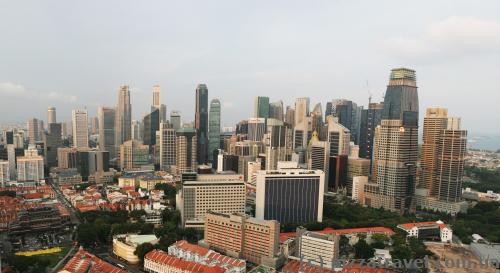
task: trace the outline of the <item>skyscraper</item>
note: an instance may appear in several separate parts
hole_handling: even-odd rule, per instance
[[[285,121],[292,129],[295,125],[295,109],[293,107],[289,106],[287,106],[285,116]]]
[[[327,141],[330,147],[329,156],[348,155],[349,153],[350,137],[350,133],[349,129],[345,127],[338,122],[338,118],[331,116],[327,116]]]
[[[421,162],[421,169],[419,186],[429,189],[430,193],[432,196],[436,194],[434,184],[437,166],[438,154],[438,148],[440,145],[442,135],[447,126],[447,109],[434,107],[426,109],[426,116],[424,117],[423,138]]]
[[[160,113],[159,109],[153,108],[151,113],[146,115],[143,119],[143,144],[145,145],[149,145],[150,149],[150,151],[152,151],[152,147],[156,144],[156,131],[158,131],[159,127],[160,119],[159,115]]]
[[[306,120],[306,119],[309,115],[309,109],[310,101],[308,97],[304,97],[302,98],[297,98],[295,102],[295,112],[294,125],[296,125],[300,124]]]
[[[152,112],[154,109],[158,109],[159,111],[159,118],[160,122],[166,122],[167,120],[166,115],[167,117],[167,111],[166,106],[165,104],[161,104],[161,89],[159,85],[155,85],[154,87],[153,85],[153,97]]]
[[[119,88],[118,93],[118,101],[115,114],[116,114],[115,121],[115,146],[118,153],[120,145],[129,140],[132,139],[131,128],[131,111],[130,95],[129,86],[124,85]]]
[[[214,152],[220,148],[220,135],[221,131],[220,129],[221,107],[219,99],[213,99],[210,104],[209,125],[209,143],[208,147],[209,159],[212,160]]]
[[[160,169],[165,171],[169,171],[172,166],[176,164],[176,131],[169,123],[163,122],[160,125],[160,141],[159,145],[160,149]]]
[[[40,124],[39,120],[35,118],[32,118],[27,121],[28,135],[29,144],[34,145],[36,142],[41,140],[41,131]]]
[[[196,148],[199,147],[197,141],[196,131],[190,128],[181,128],[176,131],[176,171],[179,175],[185,172],[196,172],[197,168],[196,152]]]
[[[160,98],[161,94],[161,90],[159,85],[155,85],[154,87],[153,85],[153,107],[158,108],[160,108],[161,101]]]
[[[115,115],[116,117],[115,109],[111,107],[99,107],[98,110],[99,134],[99,147],[101,150],[108,151],[111,159],[116,158],[115,143]]]
[[[447,122],[447,128],[443,131],[437,151],[438,157],[435,181],[432,192],[441,200],[447,202],[456,202],[460,201],[462,192],[462,182],[466,151],[467,139],[467,131],[460,128],[460,118],[449,118]]]
[[[254,110],[254,117],[257,118],[269,118],[269,97],[260,96],[256,96],[258,97],[255,97]]]
[[[284,121],[284,114],[283,101],[280,100],[280,101],[270,103],[269,106],[269,118],[278,119],[276,120]]]
[[[360,133],[359,150],[360,148],[359,156],[364,158],[372,160],[373,146],[373,141],[375,132],[375,128],[380,124],[382,117],[383,103],[370,103],[368,109],[363,109],[361,117]]]
[[[44,138],[43,136],[44,144],[44,149],[45,163],[48,168],[57,166],[57,149],[62,146],[61,123],[48,123],[48,132],[44,133]]]
[[[48,113],[47,111],[48,117],[47,122],[50,126],[51,123],[55,123],[57,122],[56,119],[56,108],[54,107],[48,107]]]
[[[196,97],[195,126],[197,137],[197,148],[196,150],[197,160],[199,164],[205,164],[208,159],[208,90],[206,84],[199,84],[196,89]]]
[[[73,146],[76,147],[87,147],[89,146],[88,129],[88,117],[87,110],[73,110],[72,113],[73,140]]]
[[[179,111],[172,111],[170,114],[170,123],[175,130],[181,128],[181,115]]]
[[[392,69],[384,101],[381,125],[377,127],[376,131],[375,142],[376,150],[374,166],[376,169],[376,178],[378,189],[378,199],[375,206],[401,212],[410,211],[414,209],[413,195],[415,190],[416,168],[418,153],[418,97],[416,81],[416,75],[414,70],[403,68]]]
[[[265,118],[250,118],[248,121],[248,139],[252,141],[262,141],[263,137],[266,132],[266,122]]]

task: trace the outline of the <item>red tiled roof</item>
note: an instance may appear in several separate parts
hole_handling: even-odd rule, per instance
[[[336,233],[338,235],[342,235],[358,233],[386,233],[392,236],[395,232],[392,230],[388,228],[384,227],[368,227],[364,228],[360,228],[342,229],[338,229],[326,228],[322,230],[318,231],[312,231],[315,232],[326,234]],[[285,233],[280,233],[279,237],[280,239],[281,244],[282,243],[288,239],[296,236],[296,232],[287,232]]]
[[[421,228],[420,227],[439,226],[440,230],[441,229],[448,226],[447,225],[443,223],[433,222],[434,221],[430,221],[428,222],[424,222],[406,223],[398,225],[398,227],[407,230],[411,229],[415,227]]]
[[[390,271],[386,269],[381,268],[377,268],[365,266],[357,265],[348,265],[340,272],[343,273],[395,273],[392,271]]]
[[[123,270],[112,265],[100,259],[84,250],[81,247],[78,252],[69,260],[60,272],[64,270],[68,271],[72,273],[87,273],[85,272],[94,273],[127,273],[127,271]]]
[[[282,269],[281,271],[284,273],[300,273],[298,272],[305,273],[334,273],[335,271],[330,269],[324,268],[319,267],[311,265],[306,262],[300,263],[300,261],[294,260],[289,260]]]
[[[152,261],[156,263],[173,267],[180,269],[183,271],[194,273],[223,273],[225,270],[217,266],[210,267],[208,266],[193,262],[184,260],[173,256],[171,256],[164,252],[159,250],[153,250],[146,254],[144,259]]]
[[[24,198],[27,199],[39,199],[43,198],[43,194],[40,192],[36,192],[34,193],[29,193],[24,195]]]
[[[179,240],[181,241],[177,241],[174,245],[179,248],[184,250],[187,251],[198,254],[198,255],[203,256],[207,255],[209,251],[209,249],[205,248],[202,247],[197,245],[191,244],[185,240]]]

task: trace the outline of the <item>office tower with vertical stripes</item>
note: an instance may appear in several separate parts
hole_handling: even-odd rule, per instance
[[[124,85],[119,88],[118,93],[118,101],[117,106],[115,110],[115,146],[118,154],[120,149],[120,145],[127,141],[132,139],[132,133],[131,135],[132,127],[132,122],[131,113],[132,109],[130,101],[130,95],[129,86]]]
[[[89,147],[89,142],[88,119],[88,114],[86,109],[78,109],[72,111],[72,117],[73,139],[73,146],[78,148],[83,147]]]

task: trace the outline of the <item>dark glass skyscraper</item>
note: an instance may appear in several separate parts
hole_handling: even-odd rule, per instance
[[[375,128],[380,124],[382,117],[383,103],[370,103],[369,108],[362,111],[361,119],[360,132],[359,153],[359,157],[363,158],[372,159],[373,145],[374,136],[375,132]]]
[[[386,91],[384,102],[384,106],[382,115],[382,119],[387,120],[402,120],[404,126],[418,126],[418,109],[419,105],[417,88],[416,83],[416,75],[414,70],[403,68],[400,68],[391,70],[390,81]]]
[[[153,109],[153,111],[149,114],[144,117],[143,122],[144,129],[143,134],[143,144],[145,145],[149,145],[151,152],[152,146],[156,145],[156,133],[159,129],[160,113],[160,109]]]
[[[209,142],[208,149],[210,160],[214,152],[220,148],[220,138],[221,128],[220,130],[221,108],[220,101],[217,99],[213,99],[210,104],[209,127]]]
[[[197,144],[197,159],[199,164],[205,164],[208,160],[208,90],[206,84],[199,84],[196,89],[196,98],[195,121],[195,128],[196,130],[198,143]]]
[[[254,117],[257,118],[269,118],[269,107],[270,109],[269,101],[269,97],[259,96],[257,97],[255,97],[254,113]]]

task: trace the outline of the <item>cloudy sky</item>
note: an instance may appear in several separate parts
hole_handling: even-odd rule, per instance
[[[370,92],[376,100],[382,100],[390,69],[395,67],[406,66],[417,70],[421,114],[427,106],[447,106],[451,115],[462,116],[464,126],[472,133],[500,133],[500,12],[500,1],[436,1],[355,1],[278,1],[237,1],[233,0],[199,1],[42,1],[0,0],[0,122],[21,122],[33,116],[45,119],[47,106],[56,106],[59,120],[69,120],[71,109],[87,107],[93,117],[99,104],[109,106],[116,104],[117,88],[124,83],[132,88],[133,117],[138,120],[150,107],[152,85],[161,84],[163,101],[169,110],[180,110],[186,122],[194,118],[194,91],[197,83],[207,83],[210,97],[221,99],[223,125],[230,125],[251,115],[254,95],[267,95],[274,101],[282,99],[286,105],[292,104],[295,97],[310,96],[312,104],[338,98],[347,98],[366,106]]]

